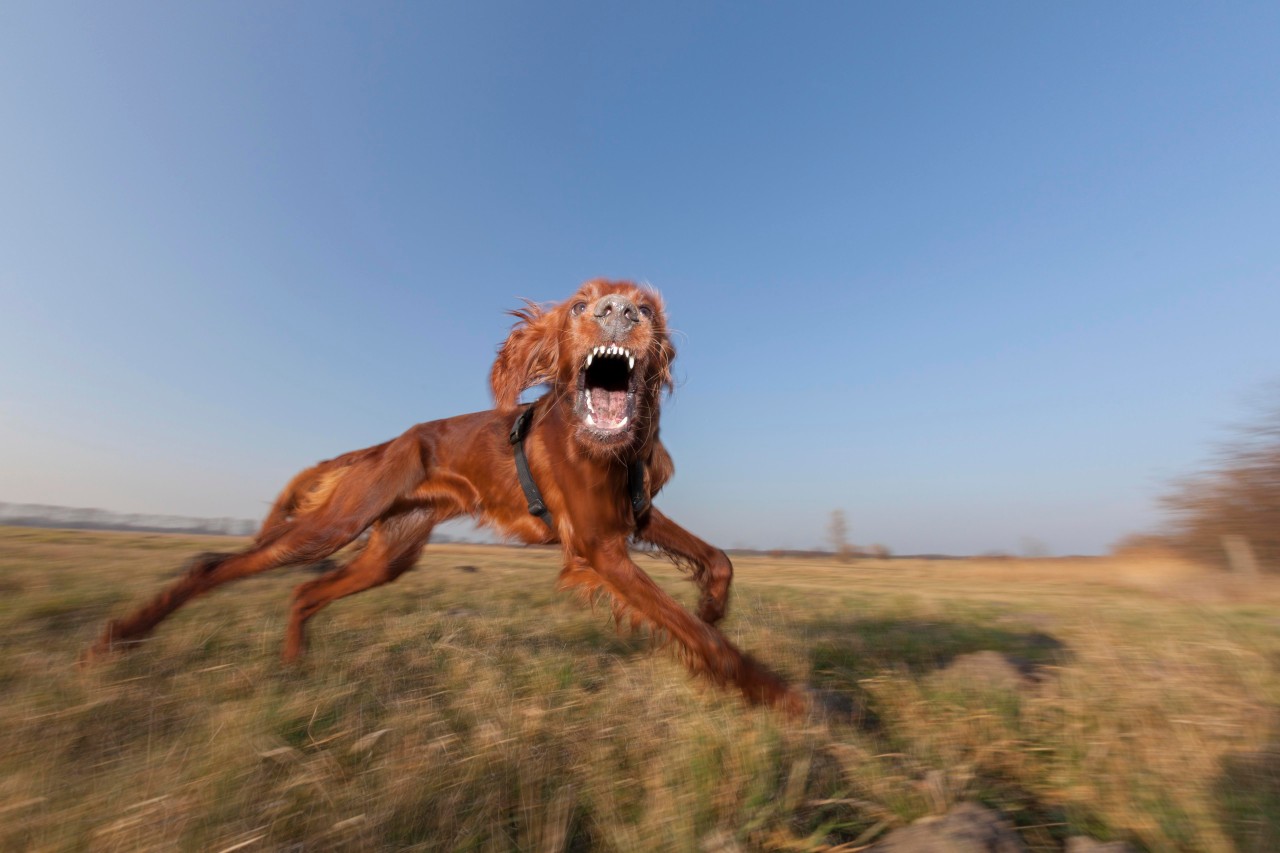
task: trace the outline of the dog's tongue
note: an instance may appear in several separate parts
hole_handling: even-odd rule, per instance
[[[590,407],[592,419],[597,426],[608,429],[619,427],[626,419],[626,391],[612,391],[601,388],[593,388],[589,390],[590,398]]]

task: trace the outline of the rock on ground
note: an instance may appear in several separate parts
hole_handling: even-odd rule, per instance
[[[956,806],[941,818],[924,818],[907,827],[895,830],[871,847],[869,853],[1026,853],[1027,849],[1014,828],[995,811],[973,803],[965,803]]]

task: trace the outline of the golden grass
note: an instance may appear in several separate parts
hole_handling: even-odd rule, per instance
[[[553,591],[559,556],[552,551],[443,545],[429,548],[420,567],[393,585],[336,604],[312,621],[312,653],[299,669],[277,661],[289,591],[307,575],[297,569],[243,582],[188,605],[136,652],[81,673],[73,662],[104,621],[155,592],[189,555],[234,544],[224,538],[0,528],[0,849],[62,850],[792,850],[855,849],[892,828],[967,799],[1003,808],[1032,849],[1057,850],[1072,833],[1123,839],[1152,850],[1280,850],[1280,680],[1280,586],[1268,579],[1245,583],[1161,559],[832,562],[740,557],[728,634],[776,668],[856,709],[850,720],[794,722],[693,681],[666,655],[613,632],[603,608],[595,613]],[[1037,677],[1018,689],[947,672],[954,657],[985,650],[1009,654]],[[692,590],[666,562],[642,556],[641,564],[687,603]]]

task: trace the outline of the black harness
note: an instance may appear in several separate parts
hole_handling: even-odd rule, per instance
[[[524,446],[524,440],[532,424],[534,405],[530,403],[518,416],[509,432],[509,443],[513,446],[517,474],[523,492],[528,502],[528,512],[542,520],[552,533],[556,533],[552,515],[543,500],[540,492],[530,472]],[[630,500],[634,518],[638,521],[643,514],[649,510],[650,503],[645,487],[644,462],[638,458],[629,464],[629,484]]]

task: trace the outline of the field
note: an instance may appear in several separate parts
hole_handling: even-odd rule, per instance
[[[9,850],[789,850],[860,849],[899,826],[969,800],[1000,808],[1033,850],[1059,850],[1070,835],[1126,840],[1139,850],[1280,850],[1280,585],[1203,573],[1167,559],[882,561],[740,558],[727,634],[785,675],[819,689],[832,714],[796,722],[706,686],[642,636],[618,636],[607,616],[553,590],[559,562],[555,551],[445,545],[429,548],[419,568],[392,585],[337,603],[312,621],[310,657],[294,669],[277,661],[289,593],[307,571],[287,570],[233,585],[188,605],[135,652],[81,672],[75,658],[105,620],[156,591],[190,555],[236,544],[225,538],[0,528],[0,849]],[[640,564],[686,603],[694,590],[670,563],[643,555]]]

